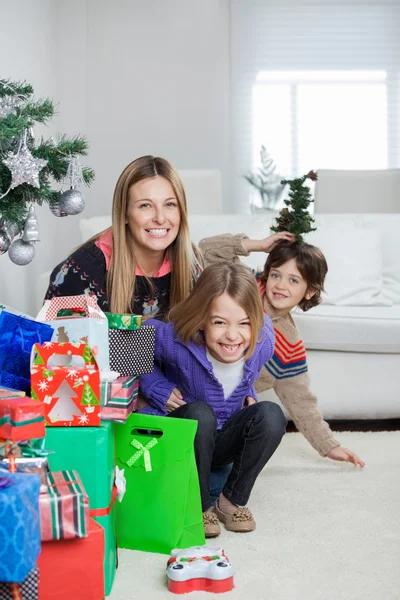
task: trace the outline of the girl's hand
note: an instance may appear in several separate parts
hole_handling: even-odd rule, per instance
[[[342,461],[351,463],[364,469],[365,464],[356,454],[348,449],[338,446],[340,447],[333,448],[326,456],[333,460]]]
[[[186,404],[181,393],[178,388],[174,388],[166,404],[166,408],[167,412],[171,412],[176,409],[185,404]]]
[[[249,406],[256,403],[256,400],[252,397],[248,396],[245,398],[244,407]]]
[[[296,238],[295,235],[289,232],[285,231],[286,232],[275,233],[261,240],[243,239],[242,242],[243,245],[248,252],[262,251],[268,253],[274,248],[277,243],[283,240],[286,240],[290,242],[294,242]]]

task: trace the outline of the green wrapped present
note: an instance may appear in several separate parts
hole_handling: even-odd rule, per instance
[[[106,594],[110,594],[115,574],[116,564],[115,518],[115,498],[113,493],[114,475],[114,425],[110,422],[103,423],[98,427],[62,427],[46,429],[46,449],[55,451],[48,456],[49,466],[52,471],[69,470],[76,470],[79,474],[89,498],[90,513],[97,522],[104,527],[105,535],[105,554],[104,569]]]
[[[142,326],[142,315],[123,314],[119,314],[108,312],[106,312],[108,323],[110,329],[136,330]]]

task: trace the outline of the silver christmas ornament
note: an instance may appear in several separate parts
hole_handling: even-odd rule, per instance
[[[8,251],[9,248],[11,243],[10,237],[7,234],[3,229],[0,229],[0,254],[3,254]]]
[[[18,224],[14,223],[9,224],[2,219],[0,222],[0,254],[3,254],[8,251],[12,241],[18,232]]]
[[[40,241],[39,229],[38,224],[38,220],[36,215],[34,206],[32,204],[29,209],[28,215],[24,227],[24,231],[22,237],[23,241],[28,242],[36,242]]]
[[[49,208],[53,215],[57,217],[64,217],[68,216],[67,214],[62,211],[60,207],[59,202],[55,203],[53,203]]]
[[[21,184],[26,183],[40,189],[39,176],[39,172],[46,166],[48,161],[33,157],[25,142],[16,154],[10,153],[7,159],[3,160],[3,163],[10,169],[12,176],[11,189],[13,189]]]
[[[81,192],[71,187],[72,188],[62,193],[60,197],[59,204],[61,211],[68,215],[74,215],[78,214],[82,212],[85,206],[85,201],[83,196]]]
[[[26,265],[30,263],[34,257],[35,253],[35,247],[33,243],[23,241],[23,239],[18,239],[13,242],[10,246],[8,253],[10,259],[14,264],[22,266]]]
[[[22,105],[24,101],[23,99],[17,96],[13,95],[7,95],[0,98],[0,119],[4,118],[13,113],[15,109]]]

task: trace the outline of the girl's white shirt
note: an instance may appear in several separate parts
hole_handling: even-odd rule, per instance
[[[243,358],[233,363],[225,363],[218,361],[206,350],[207,358],[212,365],[214,374],[223,387],[225,400],[229,397],[243,379],[244,373],[244,366],[245,360]]]

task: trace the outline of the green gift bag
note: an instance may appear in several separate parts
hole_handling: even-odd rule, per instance
[[[168,554],[174,548],[184,548],[205,543],[199,485],[194,452],[194,439],[197,428],[197,421],[167,417],[161,417],[132,413],[125,424],[115,424],[116,446],[116,462],[119,469],[124,471],[120,475],[126,482],[126,490],[121,501],[117,501],[117,539],[119,547]]]

